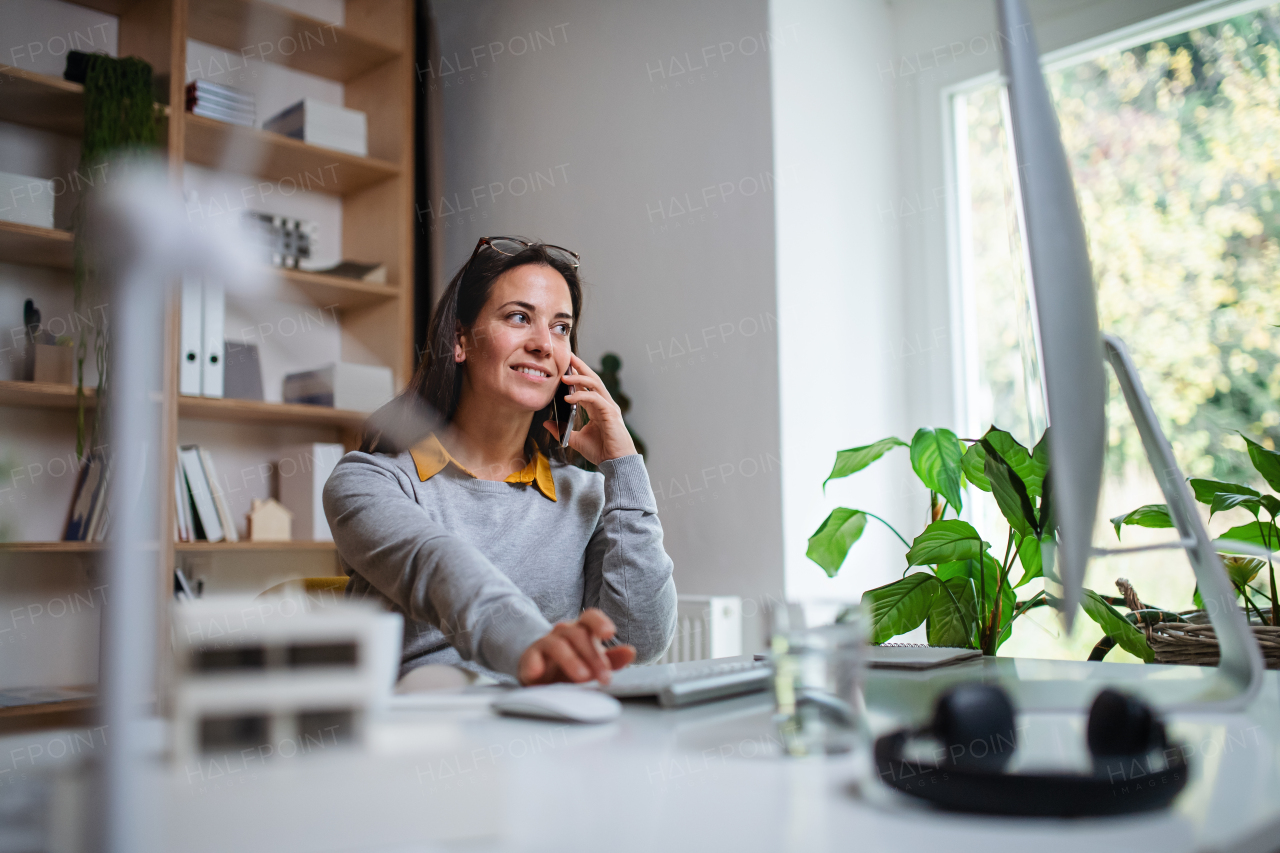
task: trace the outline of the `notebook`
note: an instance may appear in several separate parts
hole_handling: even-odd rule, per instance
[[[981,650],[909,644],[869,645],[867,663],[871,668],[910,670],[926,670],[968,662],[981,659],[982,654]]]

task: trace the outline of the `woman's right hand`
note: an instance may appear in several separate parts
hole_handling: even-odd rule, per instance
[[[610,619],[599,609],[589,608],[575,621],[557,623],[549,633],[529,645],[521,656],[518,667],[518,678],[522,685],[546,684],[560,681],[582,682],[597,680],[602,684],[609,684],[611,670],[621,669],[635,659],[635,648],[626,644],[605,649],[601,642],[614,638],[616,628]]]

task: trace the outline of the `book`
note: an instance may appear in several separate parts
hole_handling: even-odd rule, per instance
[[[233,87],[202,79],[198,79],[186,84],[185,91],[187,97],[208,97],[253,108],[256,102],[256,97],[253,93]]]
[[[111,475],[110,465],[104,462],[103,469],[97,485],[90,517],[84,537],[84,541],[104,541],[106,523],[109,518],[107,509]]]
[[[200,448],[198,450],[206,478],[210,486],[215,507],[226,541],[231,542],[238,542],[239,538],[235,523],[225,499],[221,485],[216,473],[211,455],[207,450]]]
[[[188,104],[187,112],[199,116],[247,127],[253,127],[256,120],[255,114],[222,109],[216,106],[202,103]]]
[[[189,516],[189,507],[190,501],[185,479],[182,469],[181,451],[177,456],[177,463],[174,470],[175,520],[176,532],[176,541],[183,542],[193,541]]]
[[[80,481],[73,499],[72,508],[63,537],[64,541],[92,541],[90,535],[95,518],[103,511],[106,498],[104,486],[106,468],[105,457],[100,453],[92,453],[83,464]]]
[[[231,399],[264,400],[262,375],[257,344],[239,343],[228,340],[225,342],[224,361],[224,397]]]
[[[198,532],[203,534],[203,538],[210,542],[223,541],[224,535],[214,502],[210,486],[204,474],[198,446],[188,445],[180,448],[180,457],[195,513],[193,517],[198,524]]]

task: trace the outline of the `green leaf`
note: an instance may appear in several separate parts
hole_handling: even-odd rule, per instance
[[[1221,493],[1252,495],[1258,497],[1260,493],[1249,487],[1220,481],[1193,478],[1189,480],[1197,501],[1207,505],[1211,505],[1216,495]]]
[[[1242,434],[1248,448],[1248,453],[1253,465],[1258,472],[1274,490],[1280,490],[1280,453],[1266,449]]]
[[[861,511],[841,507],[832,511],[808,541],[806,556],[821,566],[830,578],[835,576],[846,558],[850,547],[861,537],[867,521],[867,516]]]
[[[871,614],[872,624],[871,643],[880,644],[895,636],[914,630],[926,619],[939,588],[939,582],[933,575],[926,572],[912,573],[901,580],[865,592],[861,598]]]
[[[955,577],[941,582],[928,615],[926,628],[928,645],[976,648],[979,627],[977,607],[977,596],[971,580],[966,577]]]
[[[1033,474],[1032,478],[1024,477],[1024,482],[1033,478],[1035,473],[1039,475],[1041,484],[1033,484],[1028,486],[1029,493],[1033,492],[1033,485],[1037,486],[1034,491],[1040,491],[1044,480],[1048,473],[1050,465],[1050,446],[1049,439],[1051,428],[1047,427],[1032,451]]]
[[[1219,551],[1230,551],[1232,542],[1243,542],[1261,546],[1275,550],[1280,549],[1280,537],[1274,523],[1254,521],[1246,524],[1231,528],[1213,542]]]
[[[1260,510],[1262,502],[1259,497],[1243,494],[1220,492],[1215,495],[1210,508],[1210,518],[1219,511],[1225,511],[1242,506],[1256,517]]]
[[[950,430],[921,428],[912,438],[910,453],[912,466],[922,482],[931,490],[941,495],[958,512],[962,509],[961,496],[961,461],[964,449],[957,437]]]
[[[1040,460],[1033,459],[1032,455],[1006,431],[991,427],[983,437],[1009,465],[1022,481],[1029,495],[1034,498],[1040,496],[1043,479],[1048,470],[1047,447],[1046,443]]]
[[[888,437],[875,442],[869,445],[838,451],[832,471],[823,483],[823,488],[830,480],[846,477],[861,470],[877,460],[887,452],[895,447],[908,447],[908,444],[895,437]]]
[[[947,519],[933,522],[914,540],[907,554],[908,566],[933,565],[957,560],[976,559],[991,545],[982,541],[977,532],[969,523],[958,519]]]
[[[964,476],[976,487],[987,492],[991,492],[991,485],[984,473],[985,453],[980,442],[974,442],[967,450],[961,460],[961,466]]]
[[[1020,587],[1030,581],[1043,575],[1041,544],[1039,538],[1034,535],[1028,535],[1020,539],[1016,544],[1018,548],[1018,559],[1023,568],[1023,574],[1014,588]]]
[[[1193,606],[1201,610],[1205,610],[1205,605],[1201,595],[1197,584],[1194,589],[1193,594]]]
[[[941,581],[948,582],[954,578],[964,578],[972,581],[979,601],[980,617],[985,624],[994,603],[994,594],[999,578],[1001,566],[999,562],[988,553],[984,553],[981,561],[970,559],[949,562],[936,566],[935,573]]]
[[[996,644],[996,651],[1011,636],[1012,622],[1017,606],[1016,594],[1011,586],[1006,584],[1001,590],[1001,609],[1000,632]]]
[[[1115,640],[1118,645],[1145,662],[1149,663],[1154,661],[1154,653],[1147,642],[1145,634],[1127,620],[1093,590],[1085,589],[1082,606],[1086,613],[1092,619],[1102,628],[1105,634]]]
[[[995,447],[985,437],[982,441],[986,454],[985,473],[992,486],[992,493],[1004,517],[1018,534],[1023,536],[1035,533],[1039,526],[1035,511],[1023,481]]]
[[[1117,516],[1110,519],[1115,529],[1117,538],[1121,539],[1121,525],[1138,526],[1148,528],[1172,528],[1173,524],[1166,505],[1153,505],[1141,506],[1127,514]]]
[[[1260,500],[1262,504],[1267,510],[1273,519],[1280,515],[1280,500],[1272,495],[1267,494],[1261,496]]]

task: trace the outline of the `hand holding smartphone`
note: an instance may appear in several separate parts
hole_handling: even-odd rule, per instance
[[[565,397],[573,392],[573,388],[562,381],[557,388],[553,406],[553,414],[560,434],[559,443],[562,448],[567,447],[572,432],[577,409],[577,404],[568,404]],[[573,375],[577,372],[570,366],[566,371],[565,375]]]

